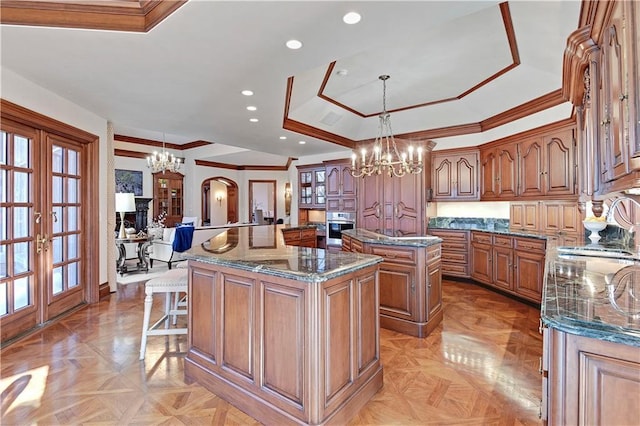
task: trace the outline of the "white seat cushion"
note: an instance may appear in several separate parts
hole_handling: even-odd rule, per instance
[[[181,268],[179,269],[172,269],[157,277],[153,278],[149,280],[145,283],[145,287],[150,287],[159,291],[167,291],[162,288],[169,287],[185,287],[185,290],[188,283],[188,269]],[[170,291],[176,291],[175,289]]]

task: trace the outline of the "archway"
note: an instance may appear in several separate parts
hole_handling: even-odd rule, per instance
[[[206,178],[202,183],[201,188],[201,204],[202,226],[222,225],[228,223],[234,223],[238,221],[238,186],[236,182],[226,177],[220,176]]]

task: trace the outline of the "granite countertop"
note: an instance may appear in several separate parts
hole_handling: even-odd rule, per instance
[[[427,235],[393,235],[357,228],[355,229],[341,231],[342,233],[362,242],[387,245],[402,246],[425,247],[441,243],[442,239],[438,237]]]
[[[619,259],[567,254],[552,248],[547,251],[545,282],[541,308],[541,320],[547,325],[569,333],[640,347],[640,262],[633,259]]]
[[[333,253],[322,249],[288,246],[284,242],[282,229],[313,228],[313,225],[292,226],[286,225],[263,225],[259,226],[234,228],[218,234],[212,233],[212,237],[181,254],[183,258],[255,272],[308,282],[322,282],[381,262],[382,258],[378,256],[346,252]]]

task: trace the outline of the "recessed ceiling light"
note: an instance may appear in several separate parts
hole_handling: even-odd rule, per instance
[[[259,119],[257,118],[250,118],[249,121],[254,123],[259,121]]]
[[[279,139],[281,140],[285,140],[288,138],[285,136],[280,136]]]
[[[302,47],[302,43],[300,41],[293,39],[286,42],[286,46],[290,49],[296,50]]]
[[[347,24],[354,24],[358,23],[361,19],[361,15],[355,12],[349,12],[343,16],[343,21]]]
[[[250,111],[256,111],[257,109],[257,107],[253,106],[247,106],[246,109]]]
[[[302,140],[298,142],[300,143],[299,144],[303,145],[306,144],[306,141]]]
[[[346,69],[341,69],[335,72],[339,76],[347,76],[348,74],[348,70]]]
[[[242,93],[245,96],[252,96],[254,93],[250,90],[242,90],[241,94]]]

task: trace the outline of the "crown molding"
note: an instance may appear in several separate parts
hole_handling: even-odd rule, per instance
[[[148,32],[189,0],[129,0],[73,1],[3,0],[0,4],[0,23],[5,24],[89,29],[138,32]]]
[[[163,147],[163,142],[149,139],[133,137],[119,134],[114,134],[114,141],[124,142],[161,148]],[[213,143],[201,140],[199,140],[180,145],[172,143],[165,142],[164,145],[165,147],[170,149],[183,151],[185,150],[213,144]]]
[[[266,165],[238,165],[226,163],[203,160],[195,160],[195,164],[200,166],[211,167],[233,170],[242,171],[287,171],[293,161],[297,160],[297,158],[289,157],[287,161],[286,165],[282,166]]]

